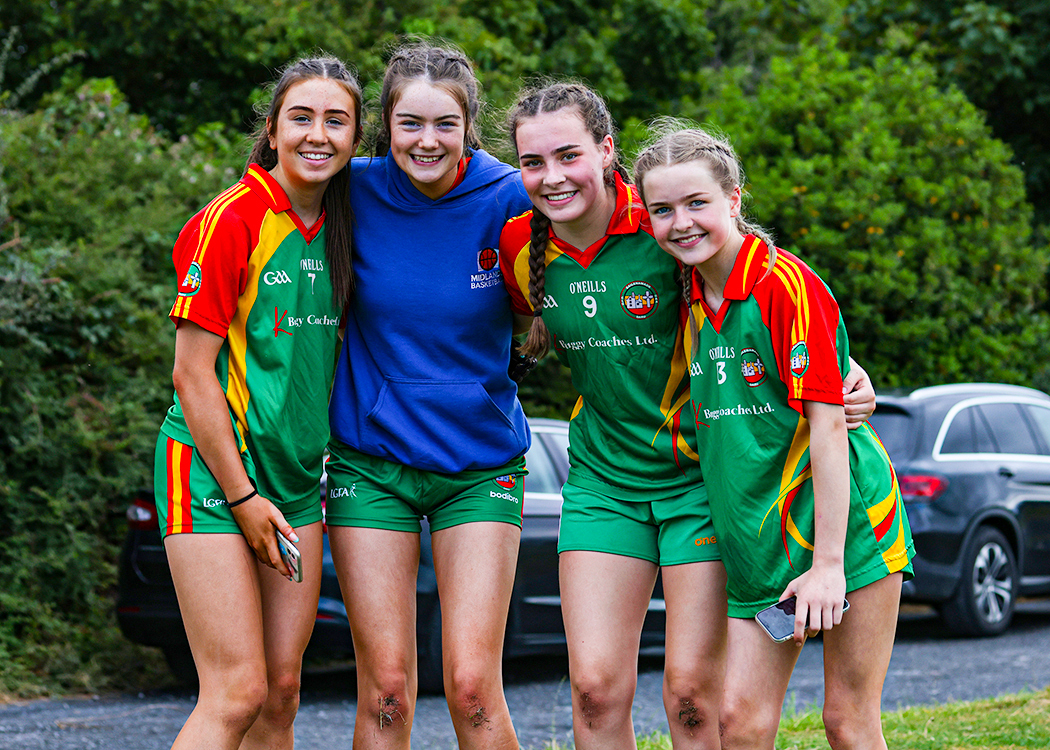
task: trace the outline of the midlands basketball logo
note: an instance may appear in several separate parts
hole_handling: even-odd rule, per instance
[[[502,277],[497,267],[498,259],[498,252],[492,248],[484,248],[477,255],[477,272],[471,275],[471,289],[482,289],[495,286],[501,283]]]
[[[498,261],[498,255],[496,250],[492,248],[485,248],[479,252],[478,259],[478,272],[484,272],[491,271],[496,265]]]
[[[202,270],[198,263],[194,260],[190,265],[186,275],[178,287],[178,296],[193,296],[199,291],[202,280]]]
[[[766,378],[767,370],[758,353],[754,348],[746,348],[741,351],[740,359],[741,363],[741,372],[747,384],[751,387],[755,387],[761,384]]]
[[[620,299],[623,310],[630,316],[639,320],[647,318],[655,312],[658,306],[658,295],[651,285],[643,281],[634,281],[627,284],[621,292]]]
[[[808,369],[810,362],[810,358],[805,341],[798,341],[792,348],[790,354],[790,369],[793,376],[800,379]]]

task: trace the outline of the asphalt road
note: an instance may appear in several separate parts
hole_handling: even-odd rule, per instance
[[[1013,625],[1006,635],[992,639],[956,639],[947,637],[935,619],[923,611],[903,615],[882,699],[885,709],[984,698],[1050,687],[1050,601],[1023,602]],[[35,701],[0,706],[0,750],[150,750],[168,748],[195,702],[191,692],[159,692],[146,694]],[[509,662],[506,671],[508,701],[523,748],[544,748],[552,739],[571,747],[571,717],[565,658],[532,659]],[[297,750],[333,750],[350,747],[354,721],[353,672],[347,669],[331,669],[305,675],[301,708],[297,722]],[[660,695],[662,661],[646,656],[642,661],[634,716],[637,732],[667,731]],[[789,687],[787,709],[800,711],[822,703],[822,656],[819,642],[806,644]],[[440,750],[457,747],[443,698],[421,698],[414,727],[413,747]]]

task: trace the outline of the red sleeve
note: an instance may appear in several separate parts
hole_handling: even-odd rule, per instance
[[[244,209],[252,207],[252,198],[240,184],[216,198],[190,220],[180,233],[173,250],[173,260],[178,280],[178,295],[168,316],[177,324],[181,320],[189,320],[217,335],[225,337],[237,308],[238,300],[246,287],[248,279],[248,259],[258,240],[258,222],[245,215]]]
[[[798,259],[786,253],[779,252],[772,274],[756,284],[753,293],[765,311],[766,323],[770,331],[779,377],[787,385],[789,404],[801,414],[803,410],[802,400],[842,405],[842,375],[838,344],[841,317],[837,303],[822,280]]]
[[[513,312],[530,317],[533,311],[529,299],[529,271],[528,260],[531,235],[531,211],[508,221],[502,230],[499,251],[499,263],[506,287],[511,299],[511,305]]]

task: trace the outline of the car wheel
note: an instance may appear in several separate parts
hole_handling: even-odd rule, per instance
[[[439,604],[435,603],[425,630],[421,636],[418,651],[418,683],[419,691],[426,694],[441,695],[444,690],[442,658],[441,613]]]
[[[169,668],[178,681],[188,687],[194,687],[198,685],[198,677],[191,651],[188,645],[184,643],[179,645],[163,647],[162,651]]]
[[[1001,634],[1008,626],[1013,616],[1018,583],[1017,565],[1012,547],[1002,533],[991,527],[985,526],[978,529],[967,548],[963,560],[963,577],[954,598],[942,605],[941,614],[948,628],[961,635],[987,636]]]

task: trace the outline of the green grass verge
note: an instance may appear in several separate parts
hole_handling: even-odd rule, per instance
[[[1050,748],[1050,688],[1034,693],[1027,692],[988,700],[928,707],[915,707],[883,713],[883,728],[888,747],[898,750],[1013,750],[1023,748]],[[776,742],[777,750],[812,750],[828,747],[819,710],[815,709],[783,718]],[[638,738],[638,750],[671,750],[670,738],[667,734],[655,733]],[[567,746],[551,744],[547,750],[568,750]]]

